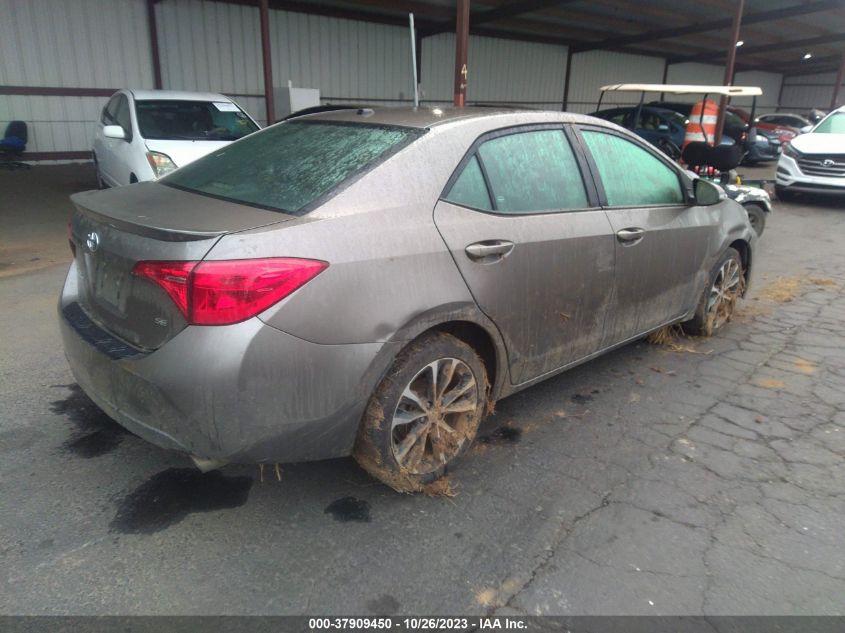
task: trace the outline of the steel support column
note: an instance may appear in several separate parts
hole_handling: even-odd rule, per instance
[[[148,27],[150,44],[154,86],[155,89],[162,89],[162,79],[160,57],[155,10],[155,6],[156,0],[147,0],[147,5]]]
[[[456,30],[455,49],[456,53],[454,83],[454,106],[459,107],[464,107],[466,99],[467,78],[468,74],[467,66],[468,54],[470,0],[457,0]]]
[[[733,83],[737,44],[739,37],[744,6],[744,0],[736,0],[736,10],[733,17],[731,37],[727,54],[727,59],[725,68],[724,85],[732,85]],[[727,104],[727,96],[723,95],[720,101],[719,113],[717,119],[714,143],[717,147],[720,144],[723,134],[725,118],[725,108]]]
[[[259,8],[261,39],[263,73],[264,93],[266,108],[266,125],[272,125],[275,121],[275,111],[273,89],[273,80],[269,25],[269,13],[268,0],[259,0]]]
[[[567,54],[565,70],[565,79],[562,103],[562,111],[566,111],[568,106],[569,97],[570,81],[572,58],[573,55],[572,46],[567,46]]]
[[[836,108],[839,100],[839,95],[842,83],[845,78],[845,51],[843,53],[838,70],[833,90],[830,108],[832,110]]]

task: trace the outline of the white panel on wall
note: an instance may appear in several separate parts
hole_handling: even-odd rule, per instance
[[[499,39],[480,36],[470,36],[468,50],[467,103],[491,103],[559,110],[562,103],[567,50],[566,46]],[[425,100],[437,103],[451,103],[453,98],[454,65],[455,59],[454,34],[445,33],[422,39],[422,82]]]
[[[568,111],[587,113],[594,111],[600,94],[600,87],[607,84],[626,83],[661,83],[665,61],[660,58],[607,51],[589,51],[573,55],[572,60],[568,107]],[[602,108],[607,104],[636,104],[640,96],[633,93],[607,93],[602,102]]]

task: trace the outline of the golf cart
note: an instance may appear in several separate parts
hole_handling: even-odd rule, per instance
[[[682,148],[663,138],[656,146],[674,160],[681,160],[691,178],[703,178],[715,181],[723,187],[730,198],[735,200],[746,209],[751,225],[760,236],[764,229],[767,216],[772,210],[769,194],[763,189],[760,181],[743,184],[735,171],[750,146],[757,141],[757,129],[750,126],[745,137],[739,144],[722,144],[714,146],[715,120],[712,113],[708,114],[708,96],[713,95],[731,97],[748,96],[752,97],[750,120],[754,120],[756,108],[756,98],[763,94],[760,87],[697,85],[654,84],[615,84],[601,87],[599,100],[596,108],[599,112],[606,92],[634,92],[640,95],[634,116],[629,118],[627,128],[640,135],[640,121],[646,93],[660,93],[664,95],[704,95],[694,108],[687,125],[686,135]]]

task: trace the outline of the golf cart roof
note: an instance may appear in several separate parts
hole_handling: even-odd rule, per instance
[[[717,94],[729,96],[762,96],[762,91],[761,87],[739,86],[697,85],[663,84],[614,84],[601,87],[601,92],[657,92],[673,94]]]

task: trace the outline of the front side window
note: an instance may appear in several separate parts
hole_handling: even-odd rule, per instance
[[[366,169],[385,156],[418,138],[424,130],[391,126],[297,121],[293,120],[271,127],[213,152],[183,167],[159,182],[192,192],[298,215],[305,213],[307,206]]]
[[[605,192],[609,206],[639,206],[677,204],[684,204],[685,198],[677,172],[668,166],[650,152],[630,141],[615,135],[589,130],[583,130],[582,135],[597,167]]]
[[[186,100],[137,100],[135,106],[138,123],[141,136],[147,139],[166,140],[236,140],[259,129],[238,106],[231,102],[210,102]]]
[[[517,133],[495,138],[485,142],[480,146],[477,154],[486,172],[492,193],[495,210],[501,213],[517,213],[584,208],[589,205],[580,170],[574,153],[563,131],[556,129]]]

